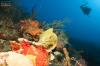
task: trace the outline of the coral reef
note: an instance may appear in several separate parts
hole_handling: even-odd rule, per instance
[[[86,66],[86,64],[85,60],[80,57],[81,56],[77,54],[78,52],[78,51],[70,47],[70,45],[68,41],[68,38],[64,31],[60,27],[62,26],[61,22],[54,22],[50,24],[43,23],[37,22],[39,21],[34,21],[30,19],[24,19],[26,20],[22,20],[18,23],[14,23],[10,21],[8,24],[8,20],[1,20],[0,25],[1,29],[0,27],[0,51],[4,53],[11,51],[15,52],[16,53],[21,54],[28,58],[30,60],[31,60],[34,66]],[[19,25],[19,28],[15,26],[18,25]],[[44,25],[46,26],[41,26]],[[2,54],[1,52],[0,55]],[[13,63],[12,60],[11,62]],[[74,55],[75,54],[77,55]],[[9,65],[9,62],[8,63]]]

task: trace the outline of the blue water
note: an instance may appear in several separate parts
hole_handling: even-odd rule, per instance
[[[82,0],[21,0],[17,1],[18,5],[22,6],[21,7],[25,8],[25,10],[31,14],[32,8],[33,7],[35,6],[36,16],[35,18],[40,21],[53,22],[51,21],[58,20],[66,20],[65,23],[65,28],[64,26],[65,32],[66,30],[69,34],[70,38],[70,44],[71,42],[73,46],[77,49],[84,49],[86,58],[88,60],[89,64],[89,66],[100,66],[100,60],[99,62],[100,56],[100,3],[99,5],[100,1],[100,0],[86,0],[88,1],[88,5],[92,10],[89,16],[84,15],[82,11],[80,9],[80,5],[85,2]]]

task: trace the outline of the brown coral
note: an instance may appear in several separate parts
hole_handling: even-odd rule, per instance
[[[39,41],[36,39],[40,38],[37,36],[39,36],[41,32],[42,32],[40,28],[39,29],[40,25],[39,22],[35,21],[28,19],[30,20],[22,20],[21,23],[21,31],[31,35],[33,39],[34,40]]]
[[[23,20],[20,23],[21,24],[21,28],[26,30],[26,31],[30,29],[30,30],[35,30],[35,31],[41,29],[39,28],[39,22],[36,21],[32,21],[32,20]],[[35,30],[35,29],[37,29]],[[29,32],[30,33],[30,31]]]

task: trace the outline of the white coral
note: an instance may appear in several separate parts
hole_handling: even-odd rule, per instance
[[[6,53],[6,54],[8,54],[9,56],[7,56],[5,60],[6,60],[7,64],[8,64],[8,66],[33,66],[32,61],[28,59],[27,57],[21,54],[19,54],[14,52],[8,52],[8,53]],[[4,54],[5,54],[5,53]]]

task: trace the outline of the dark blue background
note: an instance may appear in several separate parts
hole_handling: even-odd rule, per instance
[[[85,0],[18,0],[16,3],[23,8],[28,12],[31,14],[32,10],[32,7],[36,7],[35,8],[36,17],[35,18],[40,21],[53,22],[51,21],[57,20],[61,20],[65,22],[65,28],[64,26],[65,31],[67,31],[69,35],[70,40],[69,40],[72,45],[76,48],[80,50],[80,49],[84,50],[85,53],[83,54],[88,62],[90,64],[87,66],[100,66],[100,3],[99,5],[100,1],[100,0],[87,0],[88,1],[88,5],[92,10],[89,16],[84,15],[81,10],[80,7],[81,4],[86,3],[84,2]]]

